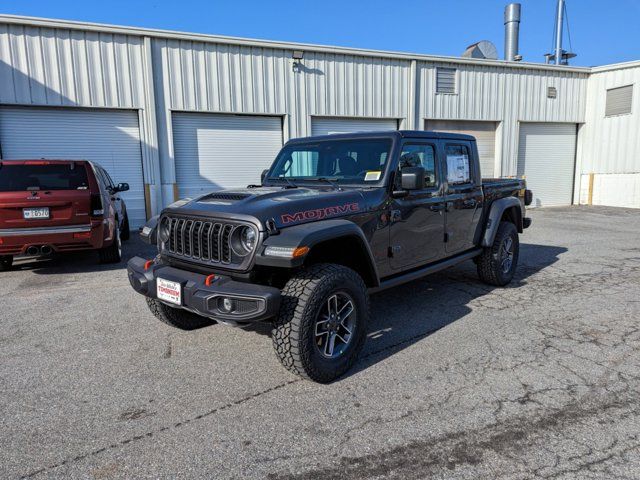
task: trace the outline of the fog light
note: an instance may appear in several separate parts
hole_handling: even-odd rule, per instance
[[[228,297],[223,297],[218,300],[218,308],[221,312],[226,313],[230,313],[234,311],[236,306],[236,302],[232,299]]]

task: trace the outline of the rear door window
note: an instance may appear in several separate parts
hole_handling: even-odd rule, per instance
[[[0,191],[17,191],[74,190],[85,190],[89,188],[88,180],[85,166],[73,164],[0,164]]]
[[[445,150],[447,174],[447,180],[449,185],[458,185],[471,183],[472,176],[470,154],[468,146],[464,145],[451,144],[447,144]]]

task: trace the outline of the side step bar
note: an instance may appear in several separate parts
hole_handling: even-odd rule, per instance
[[[376,293],[380,291],[400,285],[439,271],[450,267],[462,262],[473,258],[477,256],[482,252],[482,248],[476,248],[450,258],[418,268],[417,270],[413,270],[381,281],[379,286],[369,289],[369,293]]]

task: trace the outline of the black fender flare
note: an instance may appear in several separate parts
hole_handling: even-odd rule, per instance
[[[515,207],[517,210],[520,223],[516,225],[518,232],[522,233],[522,206],[519,200],[514,197],[506,197],[493,201],[486,221],[486,227],[482,239],[481,245],[484,247],[488,247],[492,246],[500,223],[500,220],[505,210]]]
[[[255,259],[255,265],[289,268],[295,268],[303,265],[306,255],[294,259],[268,256],[264,255],[267,246],[294,248],[307,247],[312,251],[313,247],[326,241],[346,237],[356,237],[364,251],[370,269],[370,273],[377,284],[379,278],[373,255],[368,242],[361,228],[353,222],[343,219],[330,219],[317,222],[298,225],[282,229],[279,234],[267,237],[260,248]]]

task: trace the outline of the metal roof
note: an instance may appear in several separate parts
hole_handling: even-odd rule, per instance
[[[403,52],[353,48],[268,40],[263,40],[206,34],[201,34],[149,28],[120,26],[96,23],[13,15],[0,15],[0,23],[48,28],[56,28],[153,37],[159,38],[222,44],[250,46],[254,47],[329,53],[359,56],[445,63],[480,65],[522,69],[561,71],[579,73],[591,73],[591,67],[560,66],[540,63],[518,62],[510,62],[503,60],[493,60],[431,55]]]

